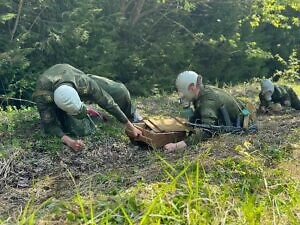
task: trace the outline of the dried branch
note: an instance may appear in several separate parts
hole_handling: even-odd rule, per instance
[[[34,105],[36,105],[36,103],[29,100],[17,98],[10,97],[4,96],[0,96],[0,99],[7,100],[13,100],[25,102],[30,103]]]

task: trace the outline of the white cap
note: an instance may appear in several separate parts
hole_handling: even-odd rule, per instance
[[[177,78],[175,83],[177,90],[182,97],[187,100],[191,100],[192,96],[188,89],[191,83],[192,84],[196,85],[197,84],[197,80],[199,75],[196,72],[192,71],[185,71],[181,73],[180,73]]]
[[[274,85],[270,79],[266,79],[262,81],[261,84],[261,89],[263,94],[266,92],[270,91],[272,94],[274,91]]]
[[[71,115],[77,115],[80,111],[81,108],[83,104],[81,101],[79,96],[77,92],[73,87],[66,85],[60,85],[54,92],[54,101],[57,106],[64,111]]]

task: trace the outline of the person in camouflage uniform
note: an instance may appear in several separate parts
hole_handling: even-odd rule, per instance
[[[238,127],[243,126],[243,116],[242,111],[246,108],[244,104],[225,91],[216,87],[202,84],[202,77],[196,73],[192,71],[186,71],[179,74],[176,81],[176,87],[182,102],[189,103],[187,102],[192,102],[194,107],[193,115],[189,118],[189,122],[194,123],[198,123],[210,125],[227,125],[221,112],[221,108],[225,107],[228,114],[231,122]],[[188,145],[195,144],[204,139],[211,137],[211,133],[203,131],[194,135],[189,136],[185,141],[174,143],[170,143],[164,146],[167,151],[171,151],[184,148]]]
[[[266,79],[261,81],[261,91],[259,94],[260,103],[260,107],[259,108],[261,112],[265,113],[269,111],[279,111],[281,110],[281,106],[290,107],[291,107],[297,110],[300,110],[300,101],[297,95],[292,88],[289,87],[285,85],[274,85],[270,79]]]
[[[33,99],[36,103],[44,130],[46,134],[55,135],[61,137],[63,143],[75,150],[80,150],[85,146],[81,139],[75,140],[68,135],[79,137],[90,134],[95,127],[95,125],[89,116],[99,116],[100,114],[91,108],[87,107],[82,101],[97,104],[102,108],[114,116],[117,120],[125,125],[132,132],[133,136],[142,135],[141,131],[135,128],[130,121],[137,115],[131,101],[129,92],[123,84],[115,82],[106,78],[93,75],[87,74],[67,64],[56,64],[44,72],[39,78],[37,82],[35,91],[33,95]]]

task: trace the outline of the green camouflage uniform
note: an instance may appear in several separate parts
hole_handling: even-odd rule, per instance
[[[224,90],[211,86],[205,85],[200,88],[200,94],[197,99],[193,101],[194,109],[194,115],[188,120],[192,123],[198,123],[212,125],[216,125],[221,126],[226,124],[220,109],[224,105],[229,115],[230,120],[234,126],[239,125],[237,126],[242,126],[243,116],[241,110],[245,108],[244,104],[232,96]],[[186,141],[189,144],[195,144],[202,140],[212,136],[208,133],[202,132],[198,134],[197,133],[188,137]],[[239,124],[236,123],[240,117]]]
[[[291,103],[291,107],[297,110],[300,110],[300,101],[297,95],[292,88],[289,87],[285,85],[274,85],[274,91],[271,97],[272,99],[271,101],[267,101],[263,95],[261,91],[259,95],[260,101],[260,106],[269,107],[274,103],[279,103],[284,106],[285,106],[284,102],[287,101],[288,101]]]
[[[94,127],[92,122],[87,117],[79,119],[73,116],[68,115],[63,111],[58,108],[54,102],[54,90],[61,85],[64,84],[70,85],[76,89],[82,101],[84,101],[97,104],[115,117],[119,121],[124,124],[128,122],[128,118],[133,116],[134,109],[132,106],[129,92],[124,85],[102,77],[86,74],[68,64],[57,64],[45,71],[38,79],[35,92],[32,99],[36,102],[37,106],[45,132],[45,133],[62,137],[65,132],[72,135],[79,136],[90,134]]]

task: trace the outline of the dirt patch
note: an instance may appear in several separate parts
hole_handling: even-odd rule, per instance
[[[83,152],[77,152],[71,151],[68,147],[62,146],[61,150],[56,152],[43,152],[32,150],[23,150],[11,147],[7,157],[0,159],[0,201],[3,205],[0,210],[0,214],[15,211],[15,209],[29,201],[32,198],[41,202],[50,197],[63,198],[71,197],[74,193],[74,185],[71,178],[71,174],[81,189],[89,188],[90,183],[99,191],[108,192],[113,188],[125,188],[136,183],[139,180],[152,180],[157,176],[153,172],[155,170],[155,159],[152,152],[144,149],[142,150],[128,143],[124,143],[117,139],[109,137],[103,140],[92,141]]]
[[[72,175],[80,191],[91,190],[112,195],[135,184],[141,180],[147,182],[158,180],[163,172],[161,168],[161,162],[155,154],[159,152],[167,161],[176,163],[181,160],[192,160],[199,157],[199,152],[206,153],[211,157],[207,160],[214,160],[241,156],[236,149],[238,145],[243,146],[246,142],[252,144],[245,149],[251,154],[263,154],[267,146],[277,154],[276,149],[285,148],[287,153],[295,151],[287,147],[291,140],[299,139],[299,112],[291,111],[286,114],[272,115],[260,115],[258,119],[259,133],[250,135],[231,135],[225,134],[187,149],[183,152],[165,153],[160,150],[156,151],[138,148],[130,144],[128,140],[124,142],[118,138],[110,137],[101,138],[90,137],[86,149],[81,152],[74,152],[56,142],[50,144],[59,146],[57,151],[51,151],[42,145],[41,141],[30,137],[31,133],[21,136],[24,141],[19,147],[5,143],[6,155],[0,158],[0,215],[13,215],[30,200],[40,203],[51,197],[59,199],[65,199],[74,195],[75,187],[70,175]],[[274,165],[274,158],[270,157],[265,163],[270,166]],[[27,130],[38,127],[36,121]],[[292,160],[299,161],[299,155]],[[288,167],[290,171],[295,171],[292,167]],[[155,101],[153,108],[157,107]]]

